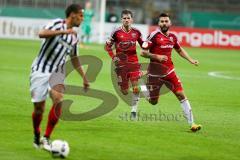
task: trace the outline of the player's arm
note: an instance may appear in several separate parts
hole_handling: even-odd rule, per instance
[[[183,58],[190,62],[190,63],[196,65],[194,66],[198,66],[199,63],[198,60],[196,60],[192,59],[189,55],[180,45],[178,41],[176,36],[175,35],[174,42],[175,40],[174,48],[179,55]]]
[[[138,43],[142,49],[142,46],[144,42],[144,40],[143,40],[141,32],[139,30],[139,35],[138,40],[137,38]]]
[[[38,34],[39,38],[50,38],[58,35],[67,34],[75,34],[75,35],[77,34],[76,31],[72,30],[74,29],[60,30],[53,30],[47,29],[44,29],[40,30]]]
[[[168,57],[164,55],[160,55],[154,54],[151,53],[148,48],[149,48],[149,42],[143,42],[141,52],[141,56],[145,58],[152,59],[150,60],[155,60],[161,62],[163,62],[168,60]]]
[[[117,52],[116,54],[116,49],[112,46],[114,45],[114,41],[113,37],[111,37],[106,41],[105,45],[105,49],[108,53],[108,54],[112,59],[115,64],[116,65],[117,65],[120,59],[116,56]]]
[[[65,30],[61,29],[63,28],[63,20],[59,19],[56,19],[50,22],[39,31],[38,36],[41,38],[49,38],[60,35],[67,34],[72,34],[77,35],[77,32],[72,29],[72,28]]]
[[[111,36],[110,38],[108,38],[105,44],[105,49],[109,55],[112,59],[116,56],[116,50],[113,48],[114,40]]]
[[[177,48],[175,48],[176,52],[182,57],[188,61],[192,64],[195,64],[193,65],[198,66],[199,63],[198,60],[192,59],[186,51],[181,47]]]
[[[83,79],[83,84],[85,89],[88,89],[89,87],[89,83],[86,77],[86,75],[83,70],[78,56],[75,54],[76,55],[71,55],[71,62],[73,66]]]

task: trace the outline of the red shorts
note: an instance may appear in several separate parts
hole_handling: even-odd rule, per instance
[[[129,79],[132,83],[134,81],[139,81],[137,80],[141,77],[142,73],[140,70],[140,64],[136,63],[128,63],[124,65],[120,65],[116,67],[115,71],[117,75],[118,81],[118,85],[120,86],[121,90],[125,90],[129,89]]]
[[[153,100],[158,100],[160,94],[162,94],[166,93],[170,90],[174,93],[181,91],[183,91],[182,85],[180,80],[174,71],[165,77],[160,77],[154,76],[150,74],[148,74],[147,84],[150,94],[150,99]],[[164,83],[166,87],[163,87],[163,85]]]

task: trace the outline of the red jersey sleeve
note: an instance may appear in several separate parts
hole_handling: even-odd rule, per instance
[[[143,41],[144,43],[141,32],[139,30],[138,32],[139,36],[138,34],[138,39],[137,40],[140,46],[142,47]]]
[[[112,47],[115,42],[115,37],[116,31],[113,31],[111,35],[106,41],[105,45],[105,49],[108,53],[111,58],[115,57],[114,56]]]
[[[177,49],[181,48],[181,47],[177,38],[176,35],[173,34],[174,42],[174,48]]]

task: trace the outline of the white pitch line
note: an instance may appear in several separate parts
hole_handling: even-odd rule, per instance
[[[208,72],[208,75],[213,77],[225,79],[236,80],[240,80],[240,77],[235,77],[223,75],[225,73],[223,72],[218,71],[214,71],[212,72]]]

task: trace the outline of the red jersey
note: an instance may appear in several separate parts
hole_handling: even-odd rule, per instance
[[[106,42],[105,48],[111,57],[113,57],[112,46],[114,45],[117,54],[125,54],[128,62],[138,62],[138,59],[136,49],[136,42],[138,42],[141,47],[143,43],[141,32],[137,29],[135,28],[131,28],[131,30],[127,32],[121,27],[120,27],[113,31],[110,37]]]
[[[178,41],[176,36],[170,32],[168,36],[164,35],[159,29],[150,34],[147,39],[148,41],[148,47],[145,49],[149,49],[150,53],[155,54],[162,55],[166,55],[168,58],[168,60],[164,62],[160,62],[155,60],[151,60],[148,70],[149,70],[150,74],[157,75],[165,76],[169,74],[173,71],[174,71],[174,66],[171,58],[172,50],[173,48],[178,49],[180,48],[180,45]]]

